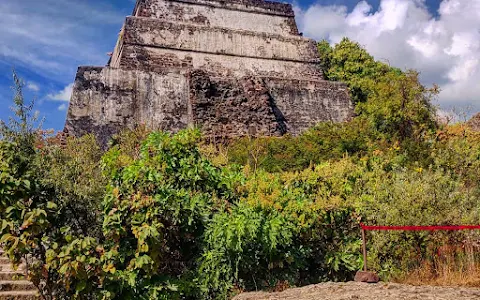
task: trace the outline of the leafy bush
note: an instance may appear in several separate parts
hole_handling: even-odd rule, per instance
[[[216,210],[221,209],[232,196],[232,183],[227,175],[220,169],[201,157],[196,145],[199,137],[198,131],[184,131],[172,137],[164,133],[153,133],[147,138],[142,147],[139,158],[122,167],[117,168],[117,162],[121,154],[116,147],[112,149],[103,158],[105,172],[109,178],[108,192],[104,202],[104,234],[107,241],[105,245],[105,253],[102,257],[104,269],[111,273],[103,284],[109,298],[131,299],[144,298],[156,299],[160,297],[170,299],[196,295],[195,275],[196,265],[202,246],[202,237],[206,227]]]
[[[318,169],[314,171],[308,170],[298,174],[275,175],[261,172],[248,177],[243,190],[244,197],[227,211],[215,215],[205,235],[207,244],[202,260],[201,271],[204,287],[210,294],[217,292],[221,297],[234,286],[241,290],[252,290],[264,288],[273,288],[278,284],[286,283],[292,286],[328,280],[343,280],[352,279],[361,262],[359,249],[360,245],[358,223],[349,207],[334,207],[326,205],[316,193],[317,189],[329,189],[323,180],[327,180]]]
[[[138,155],[115,146],[102,157],[103,177],[98,174],[98,148],[91,137],[69,141],[66,148],[61,149],[54,145],[38,151],[37,159],[43,163],[48,162],[50,167],[45,170],[33,169],[35,189],[28,185],[21,188],[28,175],[12,172],[16,153],[14,144],[2,142],[2,176],[7,176],[16,193],[4,203],[2,245],[17,262],[22,258],[33,258],[29,276],[41,287],[43,294],[51,298],[68,298],[101,297],[105,299],[156,298],[218,298],[229,294],[234,286],[246,290],[263,287],[272,287],[283,282],[294,285],[330,279],[340,280],[350,278],[359,263],[358,246],[357,225],[350,209],[324,206],[315,192],[320,189],[321,175],[311,170],[298,174],[274,175],[266,173],[243,173],[238,168],[214,166],[199,153],[198,144],[199,132],[185,131],[173,136],[163,133],[151,133],[144,142]],[[255,266],[258,272],[251,278],[250,266]],[[104,195],[103,208],[99,207],[98,198]],[[63,183],[65,175],[75,180]],[[335,191],[324,190],[325,196]]]
[[[22,259],[27,261],[29,269],[29,277],[43,293],[51,298],[60,298],[68,295],[68,287],[64,287],[64,281],[51,257],[52,253],[64,247],[70,247],[74,236],[96,240],[102,231],[99,216],[99,206],[105,185],[98,175],[99,165],[97,147],[90,149],[92,139],[87,137],[79,140],[74,145],[69,142],[63,151],[55,147],[35,150],[36,155],[27,155],[18,149],[17,144],[4,141],[0,142],[0,156],[2,163],[0,175],[0,200],[1,242],[4,249],[14,263],[18,264]]]
[[[359,157],[367,153],[371,147],[373,137],[373,133],[368,128],[366,123],[359,118],[348,123],[321,123],[297,137],[287,136],[281,138],[271,137],[264,137],[253,139],[247,137],[232,141],[227,148],[228,162],[231,163],[244,165],[248,164],[254,170],[259,169],[263,169],[270,172],[291,171],[300,171],[310,166],[324,162],[333,159],[339,159],[346,155]]]
[[[36,125],[38,116],[33,112],[34,102],[26,104],[22,93],[23,83],[14,73],[15,94],[13,111],[15,115],[8,123],[0,123],[1,138],[0,143],[0,244],[15,265],[19,264],[22,260],[27,263],[29,270],[29,277],[47,299],[67,297],[68,292],[57,270],[50,267],[48,253],[51,249],[55,249],[70,241],[65,241],[64,234],[71,231],[87,234],[94,233],[96,224],[95,209],[90,210],[95,202],[91,197],[96,197],[89,186],[95,174],[95,168],[89,168],[98,163],[99,155],[92,157],[88,151],[82,151],[86,148],[67,147],[67,151],[60,153],[57,146],[45,148],[44,134]],[[79,140],[79,144],[88,148],[88,138]],[[101,187],[96,186],[96,193],[101,193]],[[78,167],[72,174],[74,164]],[[75,164],[76,160],[81,160],[81,164]]]

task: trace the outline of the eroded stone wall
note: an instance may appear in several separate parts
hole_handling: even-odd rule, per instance
[[[162,72],[165,70],[186,68],[191,70],[196,69],[204,70],[214,76],[239,77],[245,76],[278,77],[294,78],[317,79],[322,77],[322,73],[318,64],[301,62],[269,59],[216,54],[186,51],[174,49],[157,48],[132,45],[125,45],[122,52],[122,58],[120,62],[120,68],[131,69],[137,69],[147,71]]]
[[[187,73],[171,72],[162,74],[132,70],[125,70],[109,68],[83,67],[78,72],[66,126],[68,133],[78,136],[91,132],[95,132],[102,136],[102,143],[106,143],[106,139],[124,128],[133,128],[137,125],[144,125],[153,129],[164,129],[174,132],[186,128],[190,125],[200,127],[206,136],[223,138],[248,135],[257,136],[278,136],[288,133],[297,134],[321,121],[342,122],[352,117],[352,108],[346,87],[342,84],[324,81],[293,80],[282,78],[267,78],[246,76],[237,78],[229,77],[214,77],[203,71],[197,70]]]
[[[173,72],[166,74],[118,69],[93,67],[82,67],[78,70],[65,128],[68,133],[77,136],[92,132],[96,133],[103,145],[112,135],[125,128],[132,128],[141,124],[153,129],[162,129],[175,132],[186,127],[190,123],[188,111],[188,96],[189,92],[188,77],[177,72]]]
[[[331,122],[342,122],[350,120],[353,116],[353,105],[350,100],[349,92],[345,84],[321,80],[308,80],[277,78],[270,78],[266,81],[266,86],[275,102],[278,109],[282,114],[285,120],[285,124],[289,133],[296,135],[320,122],[330,121]]]
[[[225,28],[167,22],[163,20],[142,18],[128,17],[125,24],[124,33],[124,44],[130,44],[161,48],[184,50],[215,54],[283,60],[319,62],[316,46],[313,40],[297,36],[287,36],[276,33],[263,33]]]
[[[229,78],[219,78],[211,77],[203,71],[195,71],[191,73],[190,98],[192,109],[192,114],[194,125],[200,127],[205,136],[223,139],[246,135],[255,136],[279,136],[285,134],[284,121],[277,113],[277,109],[263,80],[257,77]]]
[[[183,0],[177,0],[173,1],[165,0],[147,0],[139,2],[136,17],[156,18],[175,23],[182,23],[204,25],[212,27],[219,27],[256,32],[261,32],[284,35],[298,35],[298,31],[291,6],[286,4],[262,1],[237,1],[233,0],[221,1]]]

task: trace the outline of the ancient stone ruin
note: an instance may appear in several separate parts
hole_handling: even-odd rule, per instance
[[[341,122],[350,119],[353,110],[345,84],[325,81],[320,68],[315,42],[299,35],[291,5],[259,0],[138,0],[132,16],[127,17],[111,59],[106,67],[80,67],[76,77],[65,129],[70,134],[78,136],[91,132],[95,133],[103,143],[113,134],[124,128],[132,128],[141,124],[153,129],[160,129],[174,132],[190,126],[199,126],[206,136],[226,138],[247,135],[279,136],[286,133],[297,134],[321,121]]]
[[[468,126],[474,131],[479,131],[480,133],[480,113],[478,113],[472,117],[467,123],[467,127]]]

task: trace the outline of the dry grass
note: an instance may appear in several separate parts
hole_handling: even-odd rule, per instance
[[[446,267],[440,271],[433,268],[428,264],[424,264],[426,265],[409,273],[402,278],[395,280],[396,282],[405,284],[414,285],[450,286],[479,287],[480,287],[480,265],[477,265],[475,269],[467,271],[465,270],[457,270],[452,267]]]
[[[400,283],[414,285],[450,286],[476,287],[480,287],[480,246],[466,243],[459,246],[453,247],[445,247],[442,251],[438,251],[436,255],[428,260],[421,263],[420,267],[408,273],[395,281]]]

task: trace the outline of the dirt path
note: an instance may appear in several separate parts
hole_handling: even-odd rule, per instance
[[[301,288],[290,289],[280,293],[269,293],[259,292],[242,294],[234,298],[234,300],[350,300],[354,299],[377,300],[450,300],[458,299],[461,300],[480,300],[480,289],[462,288],[447,287],[413,286],[388,283],[369,284],[351,282],[347,283],[326,283],[308,286]]]

